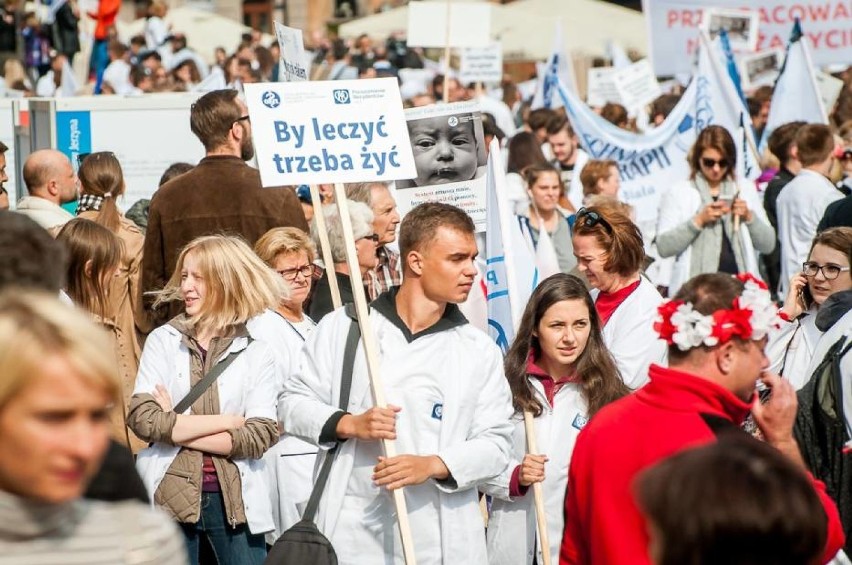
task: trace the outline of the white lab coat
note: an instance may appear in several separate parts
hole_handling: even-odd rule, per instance
[[[452,481],[430,481],[404,490],[419,565],[462,563],[469,565],[485,564],[487,560],[483,526],[476,487],[505,470],[511,453],[511,394],[503,371],[501,353],[486,334],[466,324],[422,334],[409,341],[410,334],[373,308],[370,314],[380,355],[380,366],[387,402],[402,407],[397,419],[397,450],[399,454],[439,455],[451,473]],[[355,467],[355,462],[378,448],[376,443],[350,439],[340,445],[316,520],[318,527],[334,544],[341,565],[367,563],[374,565],[403,563],[389,491],[375,487],[369,477],[371,466]],[[287,382],[281,400],[282,419],[288,432],[318,444],[323,427],[338,410],[344,345],[351,321],[341,308],[325,317],[305,343],[299,371]],[[348,412],[357,416],[373,406],[363,347],[359,344],[356,356]],[[369,523],[344,523],[345,510],[360,499],[348,494],[355,492],[372,498],[371,508],[379,507]],[[414,384],[426,380],[433,388],[421,392]],[[353,536],[352,531],[369,529],[373,535]],[[327,450],[332,444],[326,443],[319,446]],[[353,480],[353,475],[363,477],[363,481]]]
[[[779,296],[786,296],[791,278],[801,270],[802,263],[806,261],[819,223],[829,204],[842,198],[843,194],[825,177],[819,173],[804,168],[792,181],[785,186],[779,195],[777,201],[778,238],[780,243],[781,260],[781,271],[779,285]]]
[[[652,283],[643,276],[638,287],[616,309],[603,329],[602,334],[606,345],[613,357],[626,386],[636,390],[648,382],[648,369],[651,363],[667,366],[667,346],[652,327],[658,315],[657,308],[664,300]],[[590,293],[595,302],[601,291],[597,289],[592,289]]]
[[[270,489],[269,495],[272,506],[275,529],[265,537],[270,545],[285,531],[300,520],[313,486],[313,473],[317,452],[317,446],[284,432],[279,440],[264,456]],[[297,370],[299,357],[306,338],[298,329],[275,312],[269,310],[247,322],[247,328],[254,339],[265,342],[271,346],[276,358],[276,399],[283,391],[285,381]],[[279,419],[280,429],[284,428]]]
[[[818,308],[814,305],[799,318],[788,322],[783,322],[781,327],[770,331],[765,352],[770,361],[769,372],[780,374],[792,384],[799,391],[808,381],[811,375],[808,370],[812,360],[815,347],[823,333],[815,325]]]
[[[692,181],[685,181],[675,185],[665,193],[664,197],[660,200],[656,234],[662,234],[681,225],[695,216],[701,209],[701,196]],[[674,257],[669,280],[669,296],[673,296],[690,277],[692,244],[682,252]],[[746,263],[745,268],[748,273],[758,274],[758,254],[754,247],[748,226],[745,222],[740,222],[739,231],[742,255]],[[760,197],[751,183],[745,182],[739,184],[740,198],[745,201],[755,218],[769,225]]]
[[[232,414],[250,418],[276,419],[276,372],[273,352],[267,344],[257,341],[250,343],[246,337],[236,337],[218,362],[232,352],[244,350],[212,385],[217,387],[221,414]],[[147,338],[141,359],[133,394],[152,394],[157,384],[164,385],[175,404],[186,396],[190,389],[191,358],[189,350],[182,342],[182,334],[169,324],[154,330]],[[232,459],[240,472],[242,498],[249,529],[255,535],[273,530],[272,511],[269,499],[269,488],[263,459]],[[156,443],[138,453],[136,464],[137,469],[148,492],[152,499],[164,476],[181,447]],[[191,413],[189,407],[184,414]]]
[[[543,413],[534,420],[538,451],[549,458],[545,466],[545,479],[542,484],[551,558],[552,563],[558,563],[564,525],[564,505],[570,461],[577,437],[587,420],[587,405],[578,384],[566,384],[556,392],[553,407],[548,403],[541,381],[534,377],[528,377],[535,394],[544,407]],[[535,550],[536,563],[544,563],[537,531],[533,491],[531,486],[523,497],[512,499],[509,495],[509,482],[514,469],[520,465],[527,451],[526,433],[522,414],[517,414],[512,418],[515,425],[513,437],[514,450],[507,470],[483,489],[493,497],[487,535],[489,565],[532,565]]]

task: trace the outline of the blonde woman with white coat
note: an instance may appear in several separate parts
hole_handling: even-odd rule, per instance
[[[514,417],[513,450],[509,467],[482,490],[493,496],[487,534],[489,565],[527,565],[543,563],[542,550],[549,551],[552,563],[558,563],[564,525],[564,505],[569,466],[576,438],[590,417],[604,405],[628,394],[630,390],[622,381],[614,361],[604,345],[600,324],[593,302],[582,281],[570,275],[558,274],[545,279],[534,291],[522,317],[517,335],[504,361],[506,375],[513,393]],[[536,482],[542,483],[549,547],[543,548],[537,529],[533,493],[528,490]],[[527,454],[527,440],[524,423],[524,412],[533,412],[538,454]]]

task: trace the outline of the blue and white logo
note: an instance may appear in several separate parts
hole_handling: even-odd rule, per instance
[[[432,408],[431,415],[432,419],[442,420],[443,408],[443,403],[435,403]]]
[[[573,420],[572,425],[575,429],[582,430],[587,423],[589,419],[578,413]]]
[[[457,117],[455,116],[451,116],[448,120],[448,125],[451,127],[455,127],[458,125],[459,121]]]
[[[333,97],[336,104],[349,104],[351,101],[349,90],[345,89],[337,89],[333,91]]]
[[[281,101],[280,96],[276,93],[272,91],[266,91],[262,96],[261,102],[267,107],[272,109],[276,108],[280,105]]]

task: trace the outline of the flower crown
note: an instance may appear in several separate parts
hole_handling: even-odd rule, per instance
[[[748,272],[735,277],[746,285],[741,295],[734,299],[731,309],[719,310],[710,315],[705,315],[693,310],[693,304],[677,300],[669,300],[658,307],[659,316],[654,325],[654,330],[670,345],[675,344],[681,352],[703,345],[712,347],[726,342],[735,336],[745,340],[759,340],[765,337],[771,329],[779,327],[781,323],[777,307],[772,300],[766,284]]]

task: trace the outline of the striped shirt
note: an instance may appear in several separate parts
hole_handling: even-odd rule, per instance
[[[0,564],[7,565],[185,565],[188,561],[183,537],[173,522],[164,514],[135,501],[109,503],[96,501],[80,500],[60,505],[50,505],[22,499],[0,490]]]

